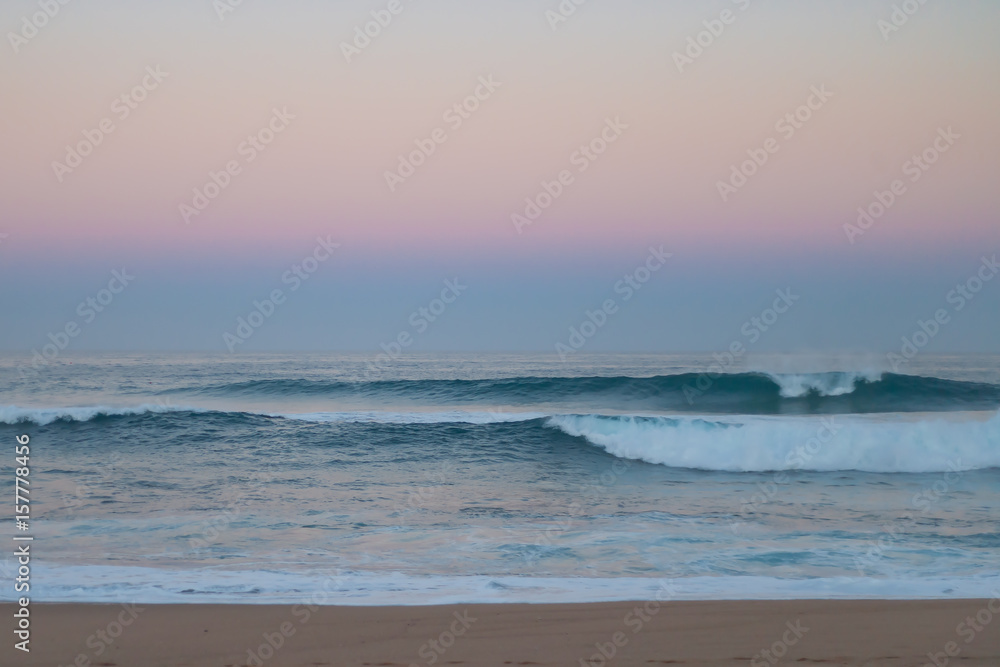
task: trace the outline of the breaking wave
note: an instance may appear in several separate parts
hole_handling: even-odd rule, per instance
[[[328,446],[332,442],[384,442],[386,447],[418,457],[449,457],[455,445],[463,449],[471,443],[491,443],[482,455],[493,456],[497,442],[504,442],[504,456],[533,460],[554,447],[569,461],[594,445],[617,457],[678,468],[736,472],[796,470],[827,471],[853,470],[884,473],[923,473],[1000,468],[1000,413],[955,413],[937,416],[932,414],[892,419],[852,415],[804,416],[663,416],[541,413],[537,412],[340,412],[289,414],[218,411],[170,406],[149,405],[125,408],[93,407],[43,408],[0,407],[0,424],[32,424],[78,430],[82,423],[92,425],[102,440],[126,437],[140,419],[145,433],[178,434],[178,429],[189,428],[191,434],[215,433],[225,427],[303,429],[305,446]]]
[[[792,470],[832,471],[845,470],[891,473],[928,473],[1000,467],[1000,413],[986,420],[876,421],[869,419],[827,417],[823,418],[745,418],[737,420],[711,421],[705,419],[582,415],[555,416],[548,419],[547,425],[601,447],[614,456],[673,467],[720,471],[749,472]]]

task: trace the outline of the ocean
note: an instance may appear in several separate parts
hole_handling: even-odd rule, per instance
[[[1000,583],[1000,356],[917,356],[895,373],[877,359],[771,355],[732,365],[719,355],[578,355],[566,361],[540,354],[409,354],[395,359],[356,354],[68,354],[41,365],[25,355],[0,356],[0,439],[7,442],[4,483],[12,491],[15,436],[30,436],[32,595],[35,601],[392,604],[597,601],[643,599],[921,598],[981,597]],[[10,574],[17,568],[12,548],[0,568]]]

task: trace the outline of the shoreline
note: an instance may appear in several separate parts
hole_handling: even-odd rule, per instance
[[[1000,598],[931,600],[817,600],[624,602],[557,604],[486,604],[415,606],[311,606],[307,605],[32,603],[30,653],[14,650],[12,637],[0,651],[0,663],[16,665],[131,666],[186,665],[191,667],[261,665],[490,665],[513,664],[566,665],[752,665],[796,664],[921,666],[933,663],[931,656],[967,667],[1000,665]],[[17,604],[2,603],[2,614],[13,614]]]

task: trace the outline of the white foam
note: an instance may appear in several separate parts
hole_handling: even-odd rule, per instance
[[[787,398],[797,398],[815,392],[821,396],[838,396],[852,393],[855,389],[855,381],[860,380],[871,382],[878,381],[884,374],[880,371],[860,371],[856,372],[833,372],[796,374],[766,373],[772,380],[780,386],[780,396]]]
[[[925,473],[1000,467],[1000,417],[999,413],[984,421],[969,417],[959,421],[936,418],[925,421],[909,419],[886,421],[855,416],[797,417],[670,418],[581,415],[550,417],[546,423],[574,436],[579,436],[619,457],[684,468],[741,472],[801,469],[819,471],[854,470],[873,472]]]
[[[0,423],[10,424],[27,423],[33,423],[37,425],[46,425],[58,420],[85,422],[100,416],[116,416],[135,415],[147,413],[189,412],[207,412],[207,410],[191,407],[170,406],[154,404],[144,404],[137,406],[120,407],[104,406],[75,407],[41,408],[24,408],[13,405],[0,406]]]
[[[606,578],[566,577],[409,575],[393,572],[294,572],[267,570],[177,569],[118,566],[69,566],[38,563],[35,567],[38,577],[32,588],[33,600],[48,602],[229,603],[345,605],[349,606],[499,603],[569,603],[642,600],[866,599],[980,598],[1000,587],[1000,575],[941,578],[899,578],[843,577],[791,579],[751,576],[698,576],[673,578],[635,577]],[[5,588],[0,594],[1,600],[14,600],[14,592]]]

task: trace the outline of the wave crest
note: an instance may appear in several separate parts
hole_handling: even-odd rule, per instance
[[[85,422],[103,417],[126,416],[154,413],[185,412],[208,412],[208,410],[190,407],[169,406],[154,404],[145,404],[140,406],[124,407],[94,406],[90,407],[32,408],[24,408],[13,405],[0,406],[0,423],[11,425],[30,423],[41,426],[47,425],[57,421],[66,421]]]
[[[779,387],[780,396],[786,398],[799,398],[813,393],[820,396],[840,396],[854,392],[860,383],[872,383],[881,381],[884,373],[876,371],[868,372],[836,372],[797,374],[777,374],[767,373],[768,377]]]
[[[791,470],[833,471],[844,470],[890,473],[927,473],[1000,467],[1000,417],[1000,412],[987,420],[947,421],[943,420],[890,422],[837,418],[747,418],[725,421],[686,418],[574,415],[550,417],[545,424],[571,435],[584,438],[615,456],[674,467],[719,471],[752,472]]]

